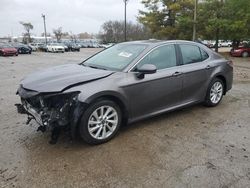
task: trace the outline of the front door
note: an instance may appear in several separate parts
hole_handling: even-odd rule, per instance
[[[160,112],[165,109],[172,107],[180,103],[181,98],[182,80],[182,76],[180,73],[180,66],[178,66],[176,55],[176,49],[175,45],[165,45],[156,48],[147,55],[138,63],[136,67],[139,67],[145,64],[154,64],[157,68],[157,72],[153,74],[146,74],[144,78],[140,79],[136,77],[136,68],[128,74],[134,74],[130,78],[129,83],[124,90],[129,97],[130,101],[130,108],[132,119],[143,118],[143,116]]]

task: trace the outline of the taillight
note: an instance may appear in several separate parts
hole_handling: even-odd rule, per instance
[[[229,60],[231,61],[227,61],[227,64],[232,67],[233,67],[233,61]]]

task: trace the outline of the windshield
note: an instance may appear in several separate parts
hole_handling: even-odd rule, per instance
[[[137,57],[138,57],[147,46],[148,45],[140,44],[128,44],[124,43],[122,44],[118,44],[103,51],[97,54],[84,62],[83,66],[88,66],[96,68],[111,70],[121,71],[122,70],[127,66]]]

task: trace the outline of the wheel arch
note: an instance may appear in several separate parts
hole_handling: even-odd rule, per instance
[[[227,82],[225,77],[221,74],[217,74],[217,76],[216,74],[214,78],[217,78],[223,81],[224,90],[223,95],[225,95],[227,90]]]
[[[250,53],[246,50],[245,50],[241,52],[241,56],[244,57],[243,54],[246,53],[247,53],[249,57]]]
[[[103,92],[95,95],[88,99],[87,100],[86,102],[90,105],[94,103],[99,100],[104,100],[104,99],[113,101],[114,102],[119,106],[122,113],[123,123],[126,123],[129,116],[128,106],[126,101],[123,97],[116,93],[110,92],[106,92],[108,93]]]
[[[78,103],[72,113],[71,126],[71,135],[73,139],[77,134],[77,132],[80,120],[83,114],[89,106],[99,100],[104,100],[104,99],[113,101],[114,102],[120,107],[122,115],[122,125],[126,125],[128,121],[129,116],[128,105],[125,98],[120,94],[116,92],[110,91],[105,91],[107,92],[103,92],[97,93],[87,98],[83,98],[83,96],[77,99],[79,100]]]

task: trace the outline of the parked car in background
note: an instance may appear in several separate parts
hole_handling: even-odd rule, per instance
[[[250,43],[244,43],[243,45],[236,48],[232,48],[230,52],[231,55],[235,57],[249,57],[250,55]]]
[[[68,46],[64,43],[56,43],[64,47],[65,52],[68,52],[69,50]]]
[[[232,41],[225,41],[221,40],[220,42],[219,40],[219,46],[222,47],[232,47]]]
[[[233,65],[231,61],[214,52],[202,44],[188,41],[150,41],[135,41],[118,44],[100,52],[84,61],[80,64],[63,65],[37,72],[25,77],[21,82],[17,92],[21,99],[22,104],[18,107],[23,107],[23,111],[38,122],[41,130],[49,130],[48,127],[58,130],[65,128],[71,131],[72,137],[79,134],[88,144],[100,144],[106,142],[114,137],[123,123],[128,122],[130,123],[194,104],[199,103],[203,103],[207,106],[213,107],[218,105],[221,101],[224,95],[232,88],[233,74]],[[54,136],[51,143],[55,143]]]
[[[68,48],[69,51],[75,51],[79,52],[80,50],[80,46],[77,44],[72,42],[70,43],[65,43],[65,44]]]
[[[81,42],[79,43],[77,44],[79,44],[81,48],[87,48],[88,46],[88,44]]]
[[[43,52],[47,52],[47,45],[45,44],[39,44],[38,50]]]
[[[15,43],[11,44],[11,45],[16,48],[19,54],[31,54],[32,52],[32,48],[27,45],[26,45],[19,43]]]
[[[64,53],[65,51],[65,49],[63,45],[59,43],[51,43],[47,45],[47,51],[50,52],[59,52]]]
[[[29,43],[28,45],[32,50],[33,51],[37,51],[38,49],[39,48],[35,45],[33,44],[35,43]]]
[[[17,49],[12,46],[8,44],[0,44],[0,55],[3,56],[8,56],[10,55],[15,56],[13,55],[18,56],[18,52]]]

